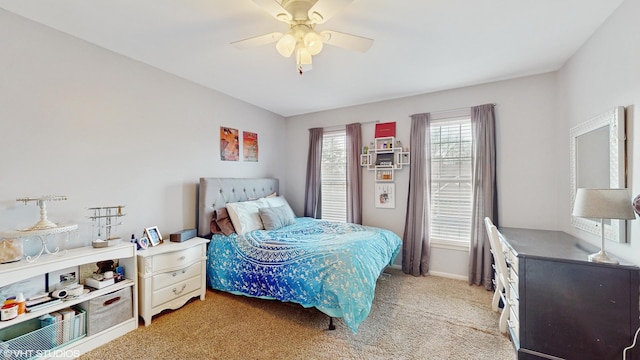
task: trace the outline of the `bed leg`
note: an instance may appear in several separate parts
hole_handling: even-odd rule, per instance
[[[329,316],[331,317],[329,317],[330,321],[328,329],[331,330],[335,330],[335,325],[333,323],[333,317]]]

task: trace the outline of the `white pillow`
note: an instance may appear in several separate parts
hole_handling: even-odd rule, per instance
[[[289,206],[289,205],[286,199],[282,196],[276,196],[274,197],[270,197],[264,198],[264,200],[268,207],[277,207],[285,205]]]
[[[259,215],[259,209],[263,207],[268,207],[269,205],[265,203],[265,198],[256,200],[232,203],[225,204],[227,211],[237,234],[242,235],[243,233],[255,230],[264,229],[264,226]]]

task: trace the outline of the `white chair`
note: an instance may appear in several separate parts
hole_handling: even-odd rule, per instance
[[[509,316],[510,308],[508,300],[509,296],[509,287],[508,280],[509,276],[507,264],[505,257],[504,247],[498,233],[497,229],[490,219],[487,216],[484,220],[487,233],[489,239],[491,252],[494,258],[494,266],[495,273],[494,282],[495,290],[492,302],[492,308],[495,312],[499,310],[499,302],[502,298],[503,305],[502,312],[499,321],[499,328],[502,333],[507,333],[507,321]]]

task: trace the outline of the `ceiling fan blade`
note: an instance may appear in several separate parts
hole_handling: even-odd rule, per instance
[[[314,23],[318,24],[322,24],[325,22],[343,8],[354,0],[319,0],[308,10],[308,16]]]
[[[354,50],[362,52],[366,52],[372,45],[374,40],[367,38],[354,35],[346,33],[339,32],[331,30],[325,30],[320,32],[323,38],[323,43],[331,45],[341,47],[347,49]]]
[[[267,34],[233,42],[230,44],[241,50],[253,47],[264,45],[278,41],[283,35],[282,33],[278,32],[275,32]]]
[[[254,4],[255,3],[278,20],[283,22],[288,23],[293,19],[292,14],[287,10],[281,6],[280,2],[273,0],[253,0]]]

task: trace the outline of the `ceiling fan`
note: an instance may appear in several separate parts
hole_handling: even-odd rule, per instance
[[[361,52],[366,52],[371,46],[374,40],[367,38],[332,30],[316,31],[315,26],[319,24],[324,24],[328,19],[354,0],[252,0],[259,6],[278,20],[289,25],[288,33],[275,32],[234,42],[230,43],[237,48],[242,49],[263,45],[275,42],[277,51],[284,57],[290,57],[295,51],[297,69],[300,74],[311,69],[313,55],[317,55],[322,49],[324,44],[327,44]]]

